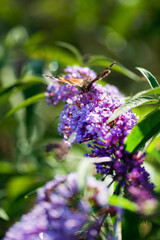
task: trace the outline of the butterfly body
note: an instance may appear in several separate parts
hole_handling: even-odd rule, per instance
[[[55,80],[66,83],[73,85],[80,88],[83,92],[87,92],[91,90],[91,87],[93,83],[104,78],[105,77],[112,71],[108,70],[114,65],[115,65],[115,62],[114,62],[102,72],[95,78],[94,79],[84,78],[73,78],[75,77],[68,78],[61,76],[63,77],[59,76],[61,77],[56,77],[48,75],[44,75],[45,77]]]

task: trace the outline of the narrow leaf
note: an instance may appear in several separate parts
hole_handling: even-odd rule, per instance
[[[160,108],[157,109],[153,111],[149,114],[140,122],[134,127],[131,133],[127,138],[126,145],[126,150],[130,152],[135,152],[139,149],[143,148],[148,140],[152,138],[153,136],[157,135],[160,131]]]
[[[85,158],[80,162],[80,164],[78,166],[78,184],[81,190],[83,190],[86,185],[86,180],[88,175],[91,171],[92,166],[91,165],[88,160],[87,162]]]
[[[155,147],[154,145],[154,147],[151,151],[149,148],[151,147],[148,147],[147,152],[157,160],[160,165],[160,153]]]
[[[33,75],[27,76],[28,75],[24,76],[22,80],[23,82],[31,85],[40,84],[46,84],[47,86],[48,83],[45,78],[41,77],[38,77]]]
[[[129,210],[134,212],[137,211],[137,207],[136,204],[125,198],[121,198],[123,197],[113,195],[113,197],[112,195],[109,199],[109,203],[110,205],[122,207],[124,209]]]
[[[7,87],[1,88],[0,91],[0,105],[6,101],[8,100],[8,99],[11,95],[23,90],[24,90],[30,87],[31,86],[41,84],[47,84],[47,81],[41,78],[33,76],[26,76],[23,80],[22,82],[17,82]]]
[[[160,87],[159,83],[158,82],[154,76],[148,71],[146,69],[137,67],[137,68],[143,75],[147,80],[149,83],[152,89],[153,88]],[[160,97],[160,94],[155,95],[158,97]]]
[[[34,96],[27,99],[19,105],[16,107],[12,109],[8,112],[3,120],[8,117],[12,115],[16,112],[21,109],[37,102],[40,101],[40,100],[45,98],[45,93],[42,93],[38,94]]]
[[[159,94],[160,96],[160,87],[157,87],[150,89],[139,92],[137,94],[132,97],[132,99],[137,98],[144,95],[148,95],[157,94],[158,95]]]
[[[27,54],[31,57],[35,57],[44,58],[50,61],[54,59],[56,59],[56,61],[59,61],[62,65],[66,66],[67,65],[71,65],[80,64],[80,61],[75,58],[75,54],[74,56],[71,52],[67,52],[64,48],[56,47],[52,48],[54,47],[45,46],[47,47],[33,49],[31,48],[32,49],[27,48]]]
[[[156,136],[158,137],[154,139],[147,149],[147,153],[154,157],[160,164],[160,154],[159,147],[160,139],[160,135],[158,136]]]
[[[76,47],[68,43],[59,41],[57,43],[58,46],[68,49],[70,52],[74,53],[73,54],[82,65],[82,57],[80,53]]]
[[[113,70],[116,71],[126,76],[135,81],[140,81],[140,79],[138,75],[137,75],[133,72],[121,65],[118,64],[118,63],[111,69],[115,69]],[[102,55],[100,59],[95,59],[97,58],[93,56],[93,58],[92,56],[88,62],[89,65],[91,66],[96,65],[105,67],[105,68],[110,65],[113,61],[107,60],[102,58]]]
[[[0,218],[7,221],[9,220],[9,217],[6,212],[3,208],[0,208]]]
[[[150,97],[148,96],[149,97],[145,96],[144,96],[142,97],[136,98],[132,98],[127,102],[122,105],[114,111],[114,112],[108,120],[107,123],[109,123],[114,120],[122,114],[133,108],[146,104],[154,104],[158,102],[158,100]]]
[[[138,69],[144,76],[148,81],[150,85],[152,88],[159,87],[160,86],[158,82],[154,76],[148,71],[146,69],[137,67],[136,69]]]

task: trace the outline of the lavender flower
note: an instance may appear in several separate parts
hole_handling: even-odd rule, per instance
[[[66,96],[63,92],[61,99],[64,100],[64,94],[66,103],[63,110],[60,115],[60,122],[58,128],[59,132],[63,135],[65,141],[69,143],[86,143],[91,151],[84,156],[93,157],[98,157],[98,161],[95,163],[97,172],[103,174],[104,178],[109,175],[113,178],[112,184],[116,180],[118,183],[115,194],[119,194],[122,188],[125,188],[137,203],[144,201],[144,197],[141,201],[138,195],[133,196],[135,192],[131,186],[139,190],[143,185],[143,188],[146,192],[146,199],[155,199],[153,191],[154,186],[150,182],[149,175],[142,166],[145,157],[139,151],[135,154],[131,154],[125,151],[124,143],[128,135],[137,122],[138,119],[134,113],[130,110],[120,116],[112,122],[108,124],[107,121],[108,119],[116,109],[124,103],[124,97],[118,90],[116,87],[108,85],[105,88],[98,84],[95,84],[92,90],[86,93],[81,92],[76,89],[70,94],[66,91]],[[70,72],[67,76],[68,78],[73,77],[81,77],[79,76],[87,77],[91,74],[88,69],[68,67],[65,71]],[[54,100],[53,104],[56,104],[57,92],[55,92]]]
[[[108,196],[107,190],[104,184],[92,177],[88,177],[87,182],[87,189],[88,197],[84,199],[85,198],[80,198],[82,194],[78,186],[78,181],[77,176],[74,172],[66,176],[57,176],[54,180],[47,183],[44,188],[40,189],[38,192],[37,203],[31,212],[22,216],[21,220],[10,228],[6,234],[3,240],[30,240],[34,239],[39,240],[43,239],[48,240],[62,240],[60,239],[74,240],[81,239],[82,234],[84,237],[90,235],[87,230],[87,226],[83,229],[84,224],[88,226],[93,223],[90,220],[90,214],[91,208],[98,208],[106,209],[108,200],[107,194]],[[97,235],[93,238],[96,239]],[[103,198],[100,197],[103,195]]]
[[[120,150],[120,146],[124,147],[123,146],[124,141],[126,137],[130,132],[133,127],[136,123],[137,119],[133,112],[129,111],[121,116],[113,122],[111,124],[107,124],[107,119],[112,115],[113,111],[121,105],[125,101],[121,96],[121,94],[117,95],[116,91],[117,89],[113,86],[105,87],[105,88],[99,85],[96,85],[95,89],[87,93],[81,93],[73,98],[68,98],[65,105],[64,109],[60,115],[60,121],[58,129],[64,136],[65,141],[76,131],[76,136],[74,142],[80,142],[78,143],[87,142],[93,140],[94,147],[87,145],[93,149],[90,156],[94,157],[98,156],[99,157],[106,156],[106,150],[108,149],[108,154],[109,156],[117,150]],[[98,144],[101,148],[99,150]],[[103,146],[105,149],[103,152]]]
[[[132,185],[128,187],[128,191],[130,194],[130,198],[134,200],[137,204],[139,212],[145,215],[150,215],[154,213],[158,206],[158,203],[155,195],[150,191],[146,190],[144,186],[141,184],[138,186],[134,186]]]

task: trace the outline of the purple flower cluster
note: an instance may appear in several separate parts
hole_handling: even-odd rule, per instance
[[[98,160],[95,164],[97,169],[97,172],[103,174],[105,177],[109,175],[114,179],[112,180],[118,182],[117,188],[115,194],[117,194],[121,191],[122,187],[127,189],[134,200],[139,204],[139,199],[135,193],[135,189],[139,189],[143,188],[146,192],[146,199],[155,199],[153,191],[154,186],[150,182],[149,175],[142,166],[145,157],[139,152],[136,154],[131,154],[125,151],[124,142],[134,126],[137,122],[138,118],[136,116],[131,110],[126,112],[110,123],[107,123],[108,118],[112,115],[115,110],[124,103],[124,98],[115,86],[107,85],[105,88],[98,84],[94,85],[90,91],[86,93],[81,92],[73,86],[67,84],[59,86],[59,92],[63,87],[63,91],[68,86],[75,89],[71,93],[67,91],[60,96],[57,96],[57,91],[54,92],[53,104],[56,105],[58,97],[66,101],[64,108],[60,115],[60,122],[58,128],[59,132],[63,135],[65,141],[69,143],[86,143],[91,151],[84,155],[89,157],[98,158]],[[70,73],[66,77],[75,77],[77,78],[81,76],[88,78],[93,78],[94,74],[87,68],[80,68],[68,67],[65,71]],[[129,187],[134,187],[134,191]]]
[[[146,215],[149,215],[153,213],[157,207],[157,202],[158,204],[156,197],[154,193],[154,184],[150,182],[150,176],[148,172],[147,172],[142,164],[145,158],[145,154],[139,156],[139,152],[138,154],[134,154],[132,158],[132,167],[128,172],[126,178],[128,181],[127,191],[130,195],[129,198],[135,201],[137,204],[139,211],[140,212]]]
[[[68,98],[65,105],[64,109],[60,115],[60,122],[58,128],[59,132],[63,134],[65,140],[69,139],[72,134],[76,133],[76,138],[75,136],[74,142],[87,142],[94,139],[100,143],[100,145],[105,145],[105,148],[108,143],[109,150],[111,144],[116,142],[117,136],[119,136],[124,140],[123,134],[127,135],[135,123],[136,119],[132,112],[128,112],[125,117],[123,115],[120,119],[116,124],[107,124],[107,120],[112,114],[114,109],[118,107],[123,103],[123,99],[116,95],[114,91],[116,92],[116,88],[110,86],[110,89],[104,88],[100,85],[96,85],[95,89],[87,93],[82,93],[73,97],[75,98]],[[133,120],[130,121],[130,115],[133,115]],[[124,122],[121,118],[126,120],[125,122],[127,126],[125,126]],[[122,132],[124,127],[124,133]],[[97,156],[101,157],[99,154]],[[113,89],[113,93],[111,92]],[[108,134],[105,133],[108,132]]]
[[[47,183],[44,188],[40,189],[38,192],[37,203],[31,212],[22,216],[21,220],[12,226],[8,231],[5,236],[3,240],[43,240],[41,239],[50,240],[63,240],[61,239],[69,240],[73,240],[82,239],[80,235],[88,236],[87,240],[88,239],[96,239],[98,233],[95,227],[94,231],[90,231],[90,227],[83,229],[83,227],[87,222],[87,226],[91,226],[90,223],[89,214],[93,206],[95,208],[100,207],[106,209],[108,201],[108,195],[107,190],[103,182],[98,181],[93,177],[88,177],[86,185],[88,196],[87,198],[81,198],[81,193],[78,184],[77,174],[71,173],[66,176],[57,176],[54,180]],[[93,238],[93,232],[97,234]]]
[[[140,151],[136,154],[132,154],[127,152],[128,151],[125,151],[121,152],[121,157],[115,156],[115,158],[111,158],[106,161],[101,161],[101,159],[100,158],[98,163],[95,163],[98,174],[99,172],[104,174],[104,178],[110,175],[113,179],[111,183],[116,180],[118,183],[115,192],[117,196],[121,191],[123,187],[126,191],[127,195],[131,201],[132,200],[137,203],[138,208],[139,212],[140,212],[146,215],[151,214],[156,209],[157,205],[157,201],[154,192],[154,184],[150,182],[150,176],[143,166],[142,165],[144,161],[145,157],[145,154],[141,154]],[[149,209],[148,205],[150,205]]]
[[[136,202],[138,207],[138,211],[145,215],[150,215],[154,213],[158,206],[158,203],[156,198],[151,192],[151,191],[146,190],[145,186],[141,185],[137,187],[131,185],[128,189],[128,191],[130,194],[132,199]]]

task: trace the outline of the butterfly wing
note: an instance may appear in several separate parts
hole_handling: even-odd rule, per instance
[[[114,62],[102,72],[95,78],[91,81],[91,84],[96,81],[101,80],[105,77],[109,75],[111,71],[109,70],[112,66],[116,64],[116,62]]]
[[[53,80],[62,81],[60,82],[68,83],[77,87],[83,87],[85,80],[81,78],[68,78],[70,79],[63,77],[56,77],[49,75],[44,74],[43,76],[49,78]]]
[[[68,83],[77,87],[83,87],[85,80],[81,78],[73,78],[73,77],[68,79],[68,78],[63,77],[59,77],[58,79],[63,82],[64,82]]]
[[[102,72],[95,78],[91,81],[92,83],[96,81],[101,80],[105,77],[109,75],[111,71],[107,69]]]

